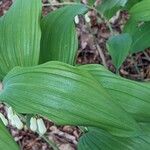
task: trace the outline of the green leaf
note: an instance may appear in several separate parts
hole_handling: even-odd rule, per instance
[[[41,34],[39,20],[40,22],[41,13],[41,9],[42,5],[41,4],[41,0],[16,0],[13,5],[7,13],[0,20],[0,80],[15,66],[31,66],[36,65],[38,64],[40,47],[40,38]]]
[[[3,150],[19,150],[19,147],[18,146],[13,139],[13,137],[11,137],[11,136],[4,125],[0,119],[0,149]]]
[[[150,143],[149,143],[143,139],[143,136],[132,138],[119,138],[111,135],[107,132],[103,130],[101,130],[94,128],[90,128],[89,132],[88,132],[82,136],[81,137],[79,140],[78,146],[78,150],[112,150],[148,150],[150,147]],[[149,136],[145,136],[148,137],[149,139]]]
[[[125,8],[129,10],[130,8],[131,10],[131,6],[132,7],[137,3],[141,1],[142,0],[128,0],[127,4],[126,4]]]
[[[129,53],[130,48],[132,43],[132,39],[130,35],[126,33],[123,33],[125,34],[121,34],[116,36],[111,36],[107,42],[107,48],[112,58],[113,63],[117,69],[118,70],[128,55]]]
[[[42,29],[41,49],[41,57],[40,62],[42,63],[46,62],[50,60],[56,60],[64,62],[70,64],[74,64],[78,47],[77,35],[76,32],[74,22],[74,18],[77,14],[81,14],[88,10],[87,9],[84,5],[80,4],[75,4],[77,5],[72,5],[61,8],[51,13],[47,16],[42,19],[42,25],[41,23]]]
[[[88,5],[92,6],[93,4],[94,6],[95,1],[96,0],[88,0]]]
[[[90,71],[88,72],[99,81],[100,85],[102,85],[106,90],[116,101],[118,103],[138,121],[150,122],[150,91],[150,83],[143,83],[125,79],[112,73],[104,68],[103,66],[99,65],[83,65],[85,66],[80,66],[80,68]]]
[[[124,7],[127,2],[127,0],[102,0],[102,4],[101,2],[97,7],[97,10],[105,16],[105,17],[110,18],[114,15],[117,11],[118,10],[122,7]]]
[[[146,23],[145,23],[142,25],[138,27],[136,25],[134,30],[131,30],[127,33],[130,33],[132,36],[133,41],[132,44],[130,51],[130,53],[136,53],[142,51],[146,50],[145,49],[150,47],[150,37],[149,39],[150,32],[149,27],[150,29],[150,22]]]
[[[133,38],[133,41],[130,52],[133,53],[139,52],[145,50],[145,49],[150,47],[150,39],[149,37],[150,33],[150,29],[149,31],[150,27],[150,22],[148,23],[146,23],[141,26],[138,28],[137,28],[135,32],[131,33]]]
[[[130,11],[131,16],[134,20],[141,21],[150,21],[150,1],[148,0],[144,0],[140,2],[133,6]]]
[[[137,124],[120,106],[113,102],[113,100],[106,92],[103,88],[87,71],[83,71],[76,67],[62,63],[58,62],[48,62],[48,63],[34,67],[27,67],[25,68],[17,67],[7,74],[3,82],[3,90],[0,94],[0,98],[3,102],[7,103],[15,109],[18,113],[33,114],[39,114],[46,117],[51,120],[59,124],[79,125],[84,126],[94,126],[102,128],[115,135],[120,136],[133,136],[137,135],[139,131],[139,127]]]
[[[132,44],[130,49],[130,53],[136,53],[142,51],[146,50],[145,49],[150,47],[150,40],[149,36],[150,32],[149,27],[150,29],[150,22],[142,23],[140,26],[139,23],[134,20],[131,17],[130,21],[129,19],[126,25],[125,24],[124,31],[125,33],[129,33],[132,37]]]

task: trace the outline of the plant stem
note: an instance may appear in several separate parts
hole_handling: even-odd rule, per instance
[[[50,140],[44,135],[40,136],[54,149],[52,150],[59,150],[59,149],[55,143],[54,143]]]

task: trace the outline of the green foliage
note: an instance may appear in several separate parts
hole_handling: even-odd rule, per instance
[[[19,148],[12,138],[11,136],[4,125],[0,119],[0,149],[3,150],[19,150]]]
[[[130,35],[126,33],[118,35],[114,36],[111,36],[107,42],[107,48],[112,58],[113,63],[117,69],[118,70],[124,61],[125,59],[128,55],[131,47],[132,41],[132,39]]]
[[[129,9],[135,5],[137,3],[141,1],[142,0],[128,0],[127,5],[126,3],[125,9],[129,10]]]
[[[107,150],[148,150],[150,146],[150,130],[149,126],[150,120],[150,83],[132,81],[121,77],[110,72],[100,65],[93,65],[75,66],[75,60],[78,47],[77,35],[74,23],[74,17],[79,14],[83,14],[87,12],[88,8],[93,9],[94,0],[89,0],[87,5],[80,4],[78,0],[78,4],[69,5],[52,12],[45,17],[41,18],[41,9],[42,7],[41,0],[16,0],[8,12],[0,20],[0,80],[3,80],[3,88],[0,92],[0,101],[13,107],[15,113],[26,114],[27,116],[26,122],[28,127],[30,126],[30,120],[31,116],[40,115],[47,118],[60,125],[74,125],[90,127],[88,132],[81,137],[78,147],[79,150],[100,150],[98,149]],[[110,37],[107,42],[107,47],[117,71],[128,55],[137,52],[142,51],[150,46],[149,34],[150,6],[150,0],[144,0],[143,1],[137,0],[130,1],[124,0],[103,0],[101,4],[96,8],[97,12],[101,14],[105,22],[109,23],[105,18],[110,18],[119,10],[123,8],[127,10],[130,9],[130,18],[127,23],[122,34]],[[13,150],[19,149],[1,122],[0,121],[0,149]]]
[[[148,0],[142,0],[142,1],[136,4],[132,7],[130,11],[131,15],[132,18],[137,21],[150,21],[150,1]]]
[[[150,143],[145,140],[147,138],[149,141],[150,139],[150,135],[142,135],[138,137],[128,138],[119,138],[111,135],[107,132],[106,131],[94,128],[89,128],[89,131],[86,133],[79,139],[78,150],[92,150],[90,149],[99,150],[148,150],[150,146]]]
[[[40,24],[39,25],[41,14],[41,10],[42,6],[41,4],[41,0],[33,1],[35,0],[16,0],[14,4],[10,9],[6,15],[0,19],[0,80],[15,66],[31,66],[36,65],[38,64],[40,47],[40,39],[41,35]]]
[[[149,94],[150,87],[150,83],[147,83],[147,85],[144,81],[143,83],[125,79],[112,73],[104,68],[103,66],[99,65],[82,65],[84,66],[80,66],[80,68],[84,69],[90,72],[95,78],[106,90],[116,101],[118,103],[128,112],[138,121],[150,122],[150,98],[150,92]]]
[[[79,4],[77,5],[73,5],[64,7],[55,11],[51,13],[47,16],[42,19],[41,24],[42,31],[41,46],[40,63],[42,63],[46,62],[50,60],[56,60],[64,62],[70,64],[74,64],[78,47],[77,35],[76,34],[74,22],[74,18],[76,15],[84,13],[88,9],[83,5]]]
[[[115,135],[122,136],[132,136],[136,134],[138,127],[136,123],[126,112],[122,110],[120,106],[116,105],[100,84],[87,72],[72,66],[63,63],[55,62],[48,62],[48,63],[34,67],[26,68],[16,68],[9,72],[3,81],[4,89],[0,96],[2,100],[12,106],[16,111],[20,113],[31,114],[39,114],[48,118],[59,124],[65,124],[87,126],[85,125],[101,127],[106,130]]]
[[[115,15],[115,14],[117,11],[118,10],[122,7],[125,6],[126,2],[127,4],[127,0],[102,0],[102,4],[101,2],[100,5],[97,6],[97,10],[105,16],[105,17],[110,18],[114,15]]]

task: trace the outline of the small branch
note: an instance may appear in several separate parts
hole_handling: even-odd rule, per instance
[[[150,61],[150,57],[145,51],[144,54],[146,57],[148,61]]]
[[[44,135],[40,137],[42,138],[55,150],[59,150],[59,149],[55,143],[54,143],[50,140]]]
[[[105,58],[105,57],[102,50],[98,44],[96,46],[99,53],[100,57],[102,60],[102,64],[107,68],[108,68],[107,65]]]

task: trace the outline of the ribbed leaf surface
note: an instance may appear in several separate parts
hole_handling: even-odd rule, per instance
[[[90,128],[89,132],[85,134],[79,139],[78,150],[148,150],[150,147],[150,143],[145,140],[145,137],[147,137],[150,141],[150,134],[149,136],[143,136],[132,138],[119,138],[111,135],[107,132],[103,130],[93,129],[95,128]]]
[[[148,0],[142,0],[142,1],[133,6],[130,11],[131,15],[131,16],[134,20],[141,21],[150,21],[150,1]]]
[[[23,68],[19,67],[12,70],[4,79],[3,84],[4,88],[0,95],[0,99],[12,106],[16,111],[20,113],[31,114],[39,114],[48,118],[59,124],[64,124],[90,126],[96,126],[105,129],[111,133],[115,135],[122,136],[132,136],[138,134],[137,130],[139,131],[137,124],[120,106],[114,103],[112,98],[108,95],[101,85],[86,71],[83,71],[77,68],[63,63],[57,62],[48,62],[48,63],[34,67]]]
[[[41,9],[42,5],[41,4],[41,0],[16,0],[13,5],[7,13],[0,20],[0,79],[1,79],[15,66],[30,66],[35,65],[37,64],[39,59],[40,41],[41,34],[39,21],[41,16]]]
[[[76,4],[78,5],[73,5],[64,7],[54,11],[42,19],[41,28],[42,26],[42,30],[41,49],[41,57],[40,62],[42,63],[46,62],[50,60],[56,60],[64,62],[70,64],[74,64],[78,47],[77,35],[76,32],[74,22],[74,17],[78,14],[84,13],[87,9],[84,5],[80,4]]]
[[[142,83],[126,79],[125,79],[114,74],[104,68],[103,66],[99,65],[84,65],[86,66],[81,66],[82,69],[85,69],[89,71],[99,82],[109,93],[110,95],[116,99],[116,103],[117,101],[125,110],[133,115],[135,119],[139,121],[143,121],[150,122],[150,91],[150,83]]]
[[[0,149],[3,150],[19,150],[19,148],[13,139],[13,137],[11,137],[11,136],[3,124],[1,120],[0,121]]]

